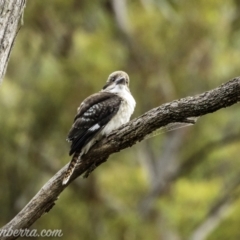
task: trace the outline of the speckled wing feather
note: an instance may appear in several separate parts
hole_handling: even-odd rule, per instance
[[[84,100],[78,109],[78,113],[75,117],[72,127],[69,132],[67,139],[72,142],[71,148],[69,154],[70,155],[77,151],[81,152],[81,150],[98,132],[102,130],[105,126],[117,112],[121,103],[121,98],[115,94],[106,92],[100,92],[102,93],[97,93],[90,96]]]

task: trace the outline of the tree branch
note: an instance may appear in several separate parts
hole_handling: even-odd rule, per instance
[[[189,238],[189,240],[203,240],[207,239],[210,234],[217,228],[224,218],[225,219],[230,213],[230,209],[232,205],[231,204],[235,201],[239,199],[239,191],[236,191],[240,184],[240,177],[239,172],[234,179],[227,185],[229,186],[224,186],[223,193],[214,203],[210,209],[209,210],[205,217]]]
[[[156,186],[150,190],[150,191],[140,205],[139,209],[140,213],[144,216],[144,218],[148,217],[152,210],[154,200],[162,195],[166,193],[166,192],[170,187],[173,182],[177,180],[176,179],[181,177],[187,174],[193,170],[195,166],[197,166],[200,162],[201,161],[206,161],[206,157],[205,156],[209,154],[209,153],[217,148],[223,147],[229,144],[231,144],[235,142],[240,140],[240,137],[238,133],[234,134],[232,134],[224,137],[223,139],[213,142],[208,143],[195,152],[182,163],[181,162],[179,167],[172,172],[168,174],[166,178],[156,182]]]
[[[106,161],[111,154],[131,146],[137,142],[143,140],[145,136],[159,128],[175,122],[186,122],[187,119],[191,117],[199,117],[216,111],[222,108],[228,107],[240,101],[240,77],[236,77],[228,82],[210,91],[205,92],[199,95],[187,97],[164,104],[149,111],[137,118],[122,126],[96,144],[87,154],[83,156],[83,160],[79,166],[78,166],[69,183],[89,169],[92,166],[96,167]],[[63,175],[67,167],[67,164],[49,180],[23,209],[20,213],[15,216],[12,220],[1,229],[1,231],[11,229],[22,229],[30,227],[36,220],[53,207],[58,197],[67,185],[63,187],[62,182]],[[17,237],[11,236],[3,237],[0,239],[16,239]]]
[[[25,0],[7,0],[3,1],[0,1],[0,85],[5,74],[10,54],[15,39],[19,29],[20,29],[21,24],[19,24],[19,22],[22,17],[26,2]]]

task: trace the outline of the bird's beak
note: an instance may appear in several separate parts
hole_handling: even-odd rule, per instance
[[[124,77],[120,77],[120,78],[116,80],[116,84],[121,84],[125,85],[126,83],[126,79]]]

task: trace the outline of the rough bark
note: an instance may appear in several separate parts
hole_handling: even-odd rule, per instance
[[[24,9],[26,2],[25,0],[1,0],[0,3],[0,85],[5,74],[10,54],[12,48],[17,34],[20,27]]]
[[[187,97],[164,104],[147,112],[141,116],[120,127],[95,145],[93,147],[90,152],[83,156],[83,161],[76,169],[75,173],[70,180],[69,184],[76,178],[93,166],[96,167],[106,161],[110,154],[114,153],[131,146],[137,142],[143,140],[146,135],[159,128],[175,122],[186,122],[186,119],[193,117],[199,117],[216,111],[222,108],[228,107],[240,101],[240,77],[236,77],[228,82],[210,91],[205,92],[199,95]],[[63,187],[62,182],[63,175],[68,165],[66,165],[50,179],[24,208],[21,212],[14,217],[10,222],[3,227],[0,231],[10,229],[22,229],[30,227],[42,214],[49,211],[54,205],[58,197],[67,185]],[[0,239],[15,239],[18,237],[9,236],[7,237],[3,237]]]

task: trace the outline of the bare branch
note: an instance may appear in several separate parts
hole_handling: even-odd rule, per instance
[[[6,0],[4,1],[0,1],[0,85],[5,74],[11,50],[13,46],[14,41],[22,23],[22,18],[26,2],[25,0]],[[21,22],[19,25],[20,20]]]
[[[203,240],[207,239],[210,234],[217,228],[222,221],[224,219],[229,216],[231,205],[233,202],[239,199],[239,191],[235,191],[239,186],[240,185],[240,181],[239,174],[237,174],[237,177],[230,182],[229,186],[225,187],[225,190],[223,190],[223,194],[218,198],[209,210],[205,218],[202,222],[195,230],[190,237],[189,240]]]
[[[122,32],[124,32],[127,36],[130,35],[131,30],[130,23],[128,19],[127,8],[126,4],[126,0],[122,0],[120,1],[116,0],[112,0],[112,3],[115,16],[116,20],[117,23]]]
[[[150,191],[140,205],[139,211],[145,218],[150,214],[153,209],[152,210],[154,200],[162,195],[166,193],[166,192],[170,187],[171,184],[179,178],[186,175],[187,174],[193,170],[195,166],[196,166],[201,162],[205,160],[206,160],[206,156],[212,151],[217,149],[218,148],[228,145],[240,140],[240,137],[238,133],[234,134],[230,134],[229,136],[225,136],[224,138],[214,142],[208,143],[195,152],[190,156],[173,171],[168,173],[165,179],[162,179],[162,181],[158,181],[156,182],[156,186],[150,190]]]
[[[146,168],[150,173],[147,175],[151,176],[150,189],[148,194],[144,198],[140,204],[139,209],[141,215],[145,218],[149,216],[153,209],[154,204],[155,200],[159,197],[161,190],[166,188],[171,181],[171,177],[179,173],[180,164],[179,159],[179,151],[184,143],[183,136],[187,129],[182,129],[182,131],[175,131],[168,134],[163,141],[163,145],[159,151],[161,154],[161,158],[154,156],[154,159],[150,160],[151,157],[145,158],[145,162],[149,162],[150,168]]]
[[[111,154],[131,146],[137,142],[143,140],[145,136],[159,128],[175,122],[184,122],[190,117],[199,117],[216,111],[222,108],[228,107],[240,101],[240,77],[236,77],[228,82],[210,91],[205,92],[199,95],[187,97],[164,104],[147,112],[141,116],[122,126],[96,144],[87,154],[83,156],[83,160],[76,170],[72,178],[69,183],[82,174],[90,168],[96,167],[106,161]],[[53,207],[58,197],[67,185],[63,186],[62,183],[62,178],[67,166],[65,166],[50,179],[24,208],[20,213],[16,215],[13,219],[0,230],[15,229],[22,229],[30,227],[36,220]],[[0,239],[15,239],[18,237],[9,236],[7,237],[3,237]]]

